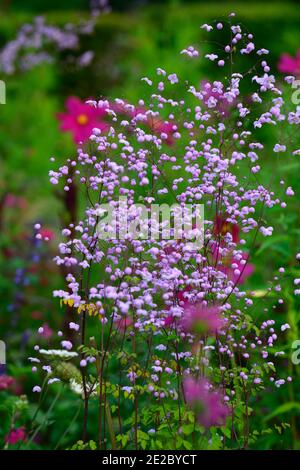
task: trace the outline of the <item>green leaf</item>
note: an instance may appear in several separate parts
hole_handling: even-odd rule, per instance
[[[279,242],[288,240],[288,236],[286,235],[279,235],[277,236],[271,237],[263,242],[259,249],[256,251],[255,256],[255,257],[259,255],[267,249],[272,246],[277,244]]]
[[[288,402],[278,407],[271,413],[267,416],[265,417],[264,421],[268,421],[273,418],[279,415],[289,412],[293,410],[298,411],[300,415],[300,403],[294,402]]]

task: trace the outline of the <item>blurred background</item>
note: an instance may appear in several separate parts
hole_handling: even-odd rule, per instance
[[[14,379],[13,392],[18,396],[25,392],[29,394],[34,382],[27,361],[29,348],[35,343],[35,331],[43,323],[45,327],[45,342],[62,323],[61,312],[57,304],[52,298],[52,290],[63,285],[62,275],[52,263],[60,227],[75,218],[81,204],[80,196],[72,194],[68,198],[49,183],[50,157],[55,156],[58,165],[74,154],[77,149],[70,133],[62,133],[59,128],[58,113],[64,112],[65,102],[69,96],[76,96],[82,100],[119,97],[135,103],[145,92],[139,77],[150,76],[158,66],[179,74],[185,70],[187,64],[178,52],[190,44],[198,45],[202,55],[207,48],[200,25],[225,16],[232,11],[254,36],[256,44],[272,51],[268,59],[277,77],[283,79],[282,54],[289,54],[293,61],[288,63],[286,73],[300,76],[300,9],[297,1],[265,1],[261,2],[153,0],[111,0],[104,13],[98,11],[98,2],[86,0],[0,0],[0,78],[6,85],[6,104],[0,105],[0,338],[6,341],[8,372]],[[300,165],[296,158],[283,163],[278,178],[282,178],[296,190],[296,197],[284,216],[274,210],[272,223],[278,224],[276,235],[256,248],[256,270],[250,281],[250,287],[259,290],[274,269],[287,264],[294,276],[298,269],[294,265],[295,253],[300,250],[299,174]],[[263,397],[257,419],[259,428],[265,415],[277,409],[281,421],[287,421],[287,433],[281,430],[274,434],[265,422],[266,433],[261,438],[258,445],[262,448],[299,447],[299,429],[298,416],[300,408],[299,366],[290,371],[296,378],[290,390]],[[298,331],[299,308],[292,295],[293,286],[288,286],[282,294],[286,304],[276,312],[277,317],[291,321],[293,327],[287,342],[281,346],[288,352],[292,341],[299,338]],[[40,25],[42,15],[46,24],[58,29],[48,30],[48,40],[37,54],[32,44],[25,51],[22,47],[23,24]],[[213,70],[206,62],[199,60],[190,64],[191,82],[214,79]],[[64,38],[58,37],[61,30],[74,33],[77,39],[71,47],[64,47]],[[35,237],[35,223],[42,223],[45,237],[49,238],[49,244],[41,244]],[[59,403],[62,419],[68,420],[69,399]],[[273,172],[273,165],[266,153],[265,174]],[[57,440],[54,429],[49,439]],[[50,449],[54,444],[45,440]]]

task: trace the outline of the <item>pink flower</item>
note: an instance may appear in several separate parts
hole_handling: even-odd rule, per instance
[[[282,73],[292,74],[298,76],[300,76],[300,48],[294,58],[290,55],[285,53],[281,55],[279,61],[278,66],[278,70]]]
[[[126,332],[127,329],[132,325],[132,321],[131,317],[127,316],[125,316],[115,322],[116,327],[118,331],[122,333]]]
[[[223,394],[219,391],[212,389],[210,383],[204,378],[197,380],[191,377],[185,379],[184,384],[184,389],[186,401],[196,415],[198,423],[206,428],[213,426],[221,426],[225,424],[226,418],[230,412],[229,408],[224,403],[223,398]]]
[[[163,133],[165,135],[164,142],[169,145],[171,145],[175,142],[173,136],[174,132],[173,128],[174,124],[173,122],[165,121],[157,117],[147,116],[145,121],[145,125],[153,132],[160,137]],[[112,104],[111,107],[115,112],[119,114],[123,114],[128,116],[132,119],[136,117],[139,113],[145,115],[146,109],[140,107],[133,109],[129,107],[124,104]],[[139,121],[139,126],[143,125]]]
[[[173,137],[174,129],[173,131],[173,126],[174,124],[170,122],[166,122],[159,119],[148,119],[148,125],[152,131],[158,135],[160,135],[165,134],[166,138],[165,139],[165,143],[169,144],[167,145],[172,145],[174,141]]]
[[[0,375],[0,390],[6,390],[11,387],[12,384],[13,386],[14,380],[12,377],[5,375]]]
[[[22,209],[26,209],[27,205],[27,202],[25,198],[20,196],[15,196],[14,194],[10,193],[8,193],[5,197],[4,201],[4,205],[8,208],[15,208]]]
[[[224,256],[221,255],[221,250],[220,245],[214,244],[212,248],[212,253],[213,261],[216,265],[218,271],[223,272],[228,278],[230,280],[234,282],[234,284],[243,284],[247,278],[251,276],[254,270],[254,265],[249,263],[248,262],[248,253],[243,252],[240,258],[231,254]]]
[[[26,435],[25,428],[23,427],[18,427],[20,428],[12,429],[11,429],[5,439],[5,441],[7,444],[11,444],[13,445],[19,442],[24,442],[26,439]]]
[[[51,329],[47,323],[44,323],[41,330],[41,333],[40,333],[43,338],[47,339],[51,338],[53,334],[53,330]]]
[[[168,315],[164,320],[164,326],[169,327],[173,324],[175,319],[174,319],[173,315]]]
[[[236,100],[234,98],[231,103],[225,98],[222,90],[217,88],[213,83],[206,80],[202,80],[200,85],[200,89],[203,96],[202,100],[206,107],[209,109],[215,110],[225,117],[229,117],[231,108],[236,104]]]
[[[190,304],[185,294],[191,290],[189,289],[191,288],[187,287],[178,292],[177,295],[178,302],[181,307],[184,307],[190,305]],[[166,316],[164,320],[164,326],[169,327],[174,324],[175,318],[175,317],[171,314]]]
[[[254,271],[254,265],[247,262],[248,256],[245,252],[242,255],[242,260],[237,261],[233,257],[229,260],[227,266],[225,263],[217,268],[224,273],[231,280],[236,284],[243,284],[247,278],[251,276]],[[236,266],[234,269],[231,264],[235,264]],[[243,264],[242,261],[246,261],[246,264]]]
[[[92,133],[93,128],[98,128],[101,130],[108,130],[108,125],[103,121],[103,117],[107,115],[104,108],[94,107],[81,101],[78,97],[69,97],[66,101],[67,113],[58,113],[58,119],[61,123],[59,128],[63,131],[70,131],[73,135],[73,139],[75,143],[78,143],[87,141]]]
[[[55,237],[55,233],[50,229],[46,228],[42,228],[39,232],[43,239],[53,240]]]
[[[217,306],[208,307],[200,303],[194,305],[190,304],[186,304],[184,310],[183,316],[181,320],[181,324],[184,330],[191,333],[203,335],[207,334],[216,333],[220,329],[221,329],[224,323],[221,315],[220,308]]]

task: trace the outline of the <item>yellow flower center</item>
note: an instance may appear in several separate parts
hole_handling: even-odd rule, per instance
[[[84,114],[80,114],[79,116],[78,114],[77,120],[78,124],[82,125],[86,125],[88,121],[88,116]]]
[[[223,224],[222,222],[221,231],[221,235],[225,235],[229,232],[230,234],[231,230],[231,227],[229,223],[225,222]]]

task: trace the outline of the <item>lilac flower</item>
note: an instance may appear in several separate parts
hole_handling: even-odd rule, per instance
[[[212,26],[207,24],[204,24],[200,27],[203,29],[207,31],[208,32],[212,31],[213,29],[213,27]]]
[[[70,58],[80,67],[84,67],[90,64],[93,57],[93,51],[86,51],[77,58],[74,56],[74,52],[79,48],[80,36],[93,33],[95,22],[92,16],[87,22],[81,22],[78,26],[67,24],[60,28],[56,26],[47,24],[43,17],[35,17],[32,23],[24,24],[18,32],[15,38],[6,44],[0,52],[0,71],[6,74],[10,75],[19,70],[24,71],[29,70],[42,63],[53,63],[56,55],[63,51],[73,52],[73,57],[70,53]],[[106,13],[111,11],[107,0],[92,0],[91,7],[93,16],[97,16],[101,13]]]
[[[267,236],[271,236],[273,232],[273,227],[262,227],[264,226],[260,227],[260,229],[259,229],[262,234],[266,237]]]
[[[280,152],[285,152],[286,150],[286,146],[284,145],[278,144],[277,143],[274,147],[273,151],[277,153]]]
[[[69,328],[73,330],[78,331],[80,328],[81,327],[77,324],[73,322],[70,322],[69,324]]]
[[[103,366],[107,375],[112,355],[120,361],[122,375],[137,391],[142,382],[154,403],[168,397],[183,403],[184,399],[195,412],[199,423],[207,427],[224,424],[229,409],[226,402],[246,413],[244,403],[239,399],[236,388],[242,385],[248,395],[255,385],[273,384],[279,380],[274,369],[281,356],[271,363],[276,354],[277,328],[271,314],[282,296],[279,278],[266,293],[271,292],[275,303],[263,310],[264,320],[260,325],[251,321],[253,310],[255,318],[256,299],[262,293],[245,290],[244,283],[254,270],[250,257],[263,236],[272,237],[276,229],[270,226],[268,212],[284,207],[285,201],[276,192],[259,181],[258,175],[263,166],[267,149],[261,133],[254,130],[272,125],[271,146],[276,152],[283,145],[276,136],[276,129],[283,123],[292,130],[300,123],[300,112],[297,107],[285,111],[284,98],[268,63],[264,59],[258,64],[254,55],[255,75],[252,66],[241,74],[235,70],[228,78],[228,69],[222,79],[204,83],[191,83],[188,70],[183,88],[174,86],[179,82],[178,76],[159,68],[148,80],[143,98],[132,104],[123,99],[91,101],[90,106],[106,114],[107,132],[93,128],[85,146],[79,145],[76,154],[50,171],[49,178],[65,188],[65,181],[78,184],[85,201],[77,221],[63,228],[55,263],[66,272],[65,285],[54,291],[54,296],[80,316],[83,325],[90,321],[98,322],[101,335],[94,339],[108,347]],[[149,214],[151,205],[164,203],[167,198],[178,205],[177,211],[199,204],[205,204],[204,243],[194,246],[189,242],[187,234],[198,230],[192,223],[175,238],[173,227],[167,234],[166,223],[158,218],[142,219],[143,208]],[[254,50],[253,36],[244,32],[241,25],[224,22],[223,28],[232,41],[220,48],[213,48],[207,53],[216,55],[223,51],[226,61],[233,55],[235,65],[243,52],[243,37],[248,37],[248,52]],[[110,210],[117,210],[116,223],[102,221],[103,205]],[[120,233],[123,217],[130,226],[140,227],[140,236],[133,236],[132,232]],[[71,342],[61,341],[68,359],[78,365],[77,353],[70,355]],[[216,382],[216,390],[205,378],[195,379],[203,371],[210,372]],[[299,150],[292,138],[286,144],[287,158]],[[85,376],[87,362],[90,370],[96,366],[81,356],[81,375]],[[139,364],[141,351],[149,356],[145,371]],[[243,90],[251,87],[253,91],[250,96],[244,97]],[[125,355],[127,340],[130,348],[130,358]],[[257,373],[258,361],[266,365]],[[212,31],[211,25],[204,25],[203,30]],[[295,296],[300,294],[295,282]],[[216,59],[211,66],[220,67]],[[263,223],[261,216],[262,203],[264,208]],[[76,383],[81,394],[83,385]],[[172,135],[172,145],[168,141],[168,135]],[[118,237],[111,229],[119,229]],[[178,385],[183,379],[183,390]]]
[[[71,350],[73,346],[71,342],[66,340],[65,340],[61,342],[61,346],[65,349],[69,351],[70,350]]]
[[[286,191],[286,195],[289,196],[294,196],[295,193],[294,192],[292,188],[290,187],[288,187]]]
[[[172,75],[171,73],[168,77],[168,81],[169,80],[171,84],[175,84],[179,82],[177,75],[174,72]]]

